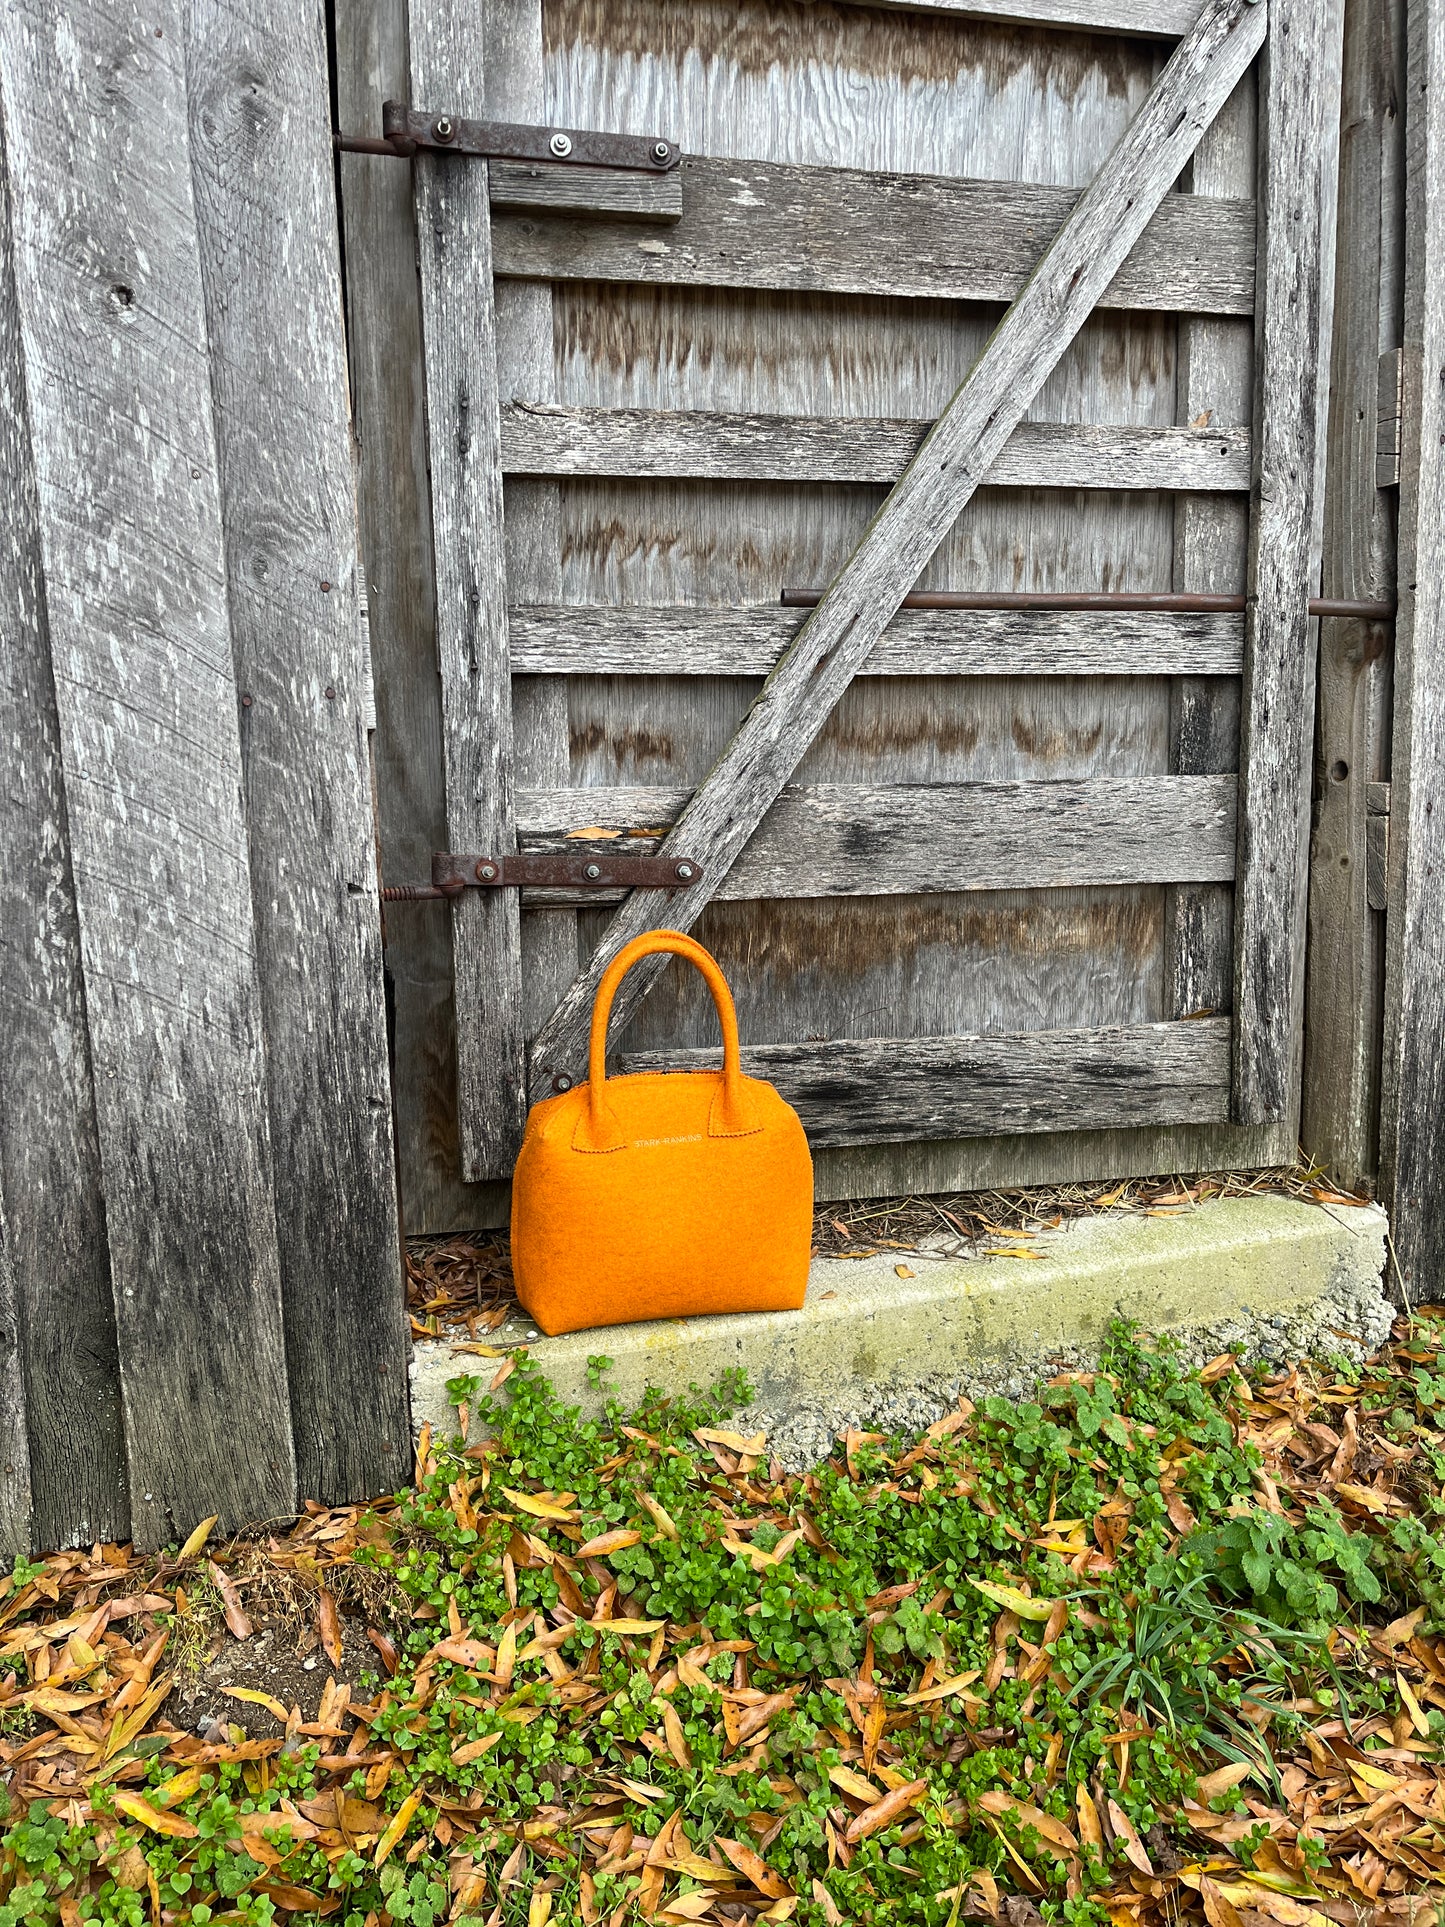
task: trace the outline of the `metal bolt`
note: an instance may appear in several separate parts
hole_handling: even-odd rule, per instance
[[[657,141],[652,148],[652,158],[658,165],[665,164],[671,157],[671,149],[668,143],[664,141]]]
[[[601,875],[601,867],[593,862],[585,866],[584,874],[587,879],[592,880],[597,880]]]
[[[320,588],[323,593],[327,593],[332,589],[332,584],[329,580],[323,579],[320,582]]]
[[[480,861],[476,866],[475,873],[479,881],[487,881],[495,878],[497,873],[495,865]]]
[[[683,862],[675,865],[675,875],[681,880],[686,881],[691,880],[694,874],[694,870],[691,864]]]
[[[335,690],[333,686],[327,686],[325,693],[327,700],[335,700]]]
[[[455,126],[450,117],[440,116],[435,121],[433,127],[433,137],[440,142],[450,142],[455,136]]]
[[[572,152],[573,142],[567,134],[559,132],[552,135],[549,142],[549,147],[552,154],[559,159],[565,158]]]
[[[553,1076],[552,1083],[554,1092],[564,1093],[572,1088],[574,1079],[566,1073],[558,1073]]]
[[[244,694],[241,699],[241,704],[244,709],[249,709],[253,704],[253,697],[249,694]]]

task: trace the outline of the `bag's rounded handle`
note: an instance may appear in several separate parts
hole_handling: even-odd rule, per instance
[[[755,1118],[743,1084],[736,1013],[732,997],[721,968],[706,948],[684,933],[659,928],[641,935],[623,947],[607,966],[598,985],[592,1013],[589,1043],[588,1103],[579,1119],[573,1145],[576,1149],[599,1151],[624,1148],[626,1137],[606,1094],[606,1051],[609,1020],[616,991],[627,971],[644,957],[671,953],[695,965],[705,980],[716,1008],[722,1032],[723,1062],[721,1082],[709,1118],[709,1136],[748,1135],[762,1128]]]

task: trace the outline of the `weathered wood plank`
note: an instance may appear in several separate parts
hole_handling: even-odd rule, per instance
[[[250,702],[242,709],[242,752],[267,1064],[289,1382],[300,1494],[333,1505],[396,1489],[409,1475],[408,1333],[400,1261],[367,732],[370,674],[358,608],[357,551],[335,206],[330,168],[327,56],[319,6],[277,14],[260,0],[191,0],[187,46],[192,154],[209,338],[236,678]]]
[[[547,117],[542,0],[485,0],[480,17],[487,57],[485,80],[490,111],[501,117],[517,114],[540,121]],[[554,301],[551,286],[537,282],[501,281],[496,284],[498,390],[504,403],[516,398],[546,403],[555,397]],[[514,478],[504,490],[504,532],[508,594],[512,600],[553,600],[561,596],[561,510],[559,486],[554,480]],[[532,787],[566,786],[571,781],[567,686],[557,675],[514,676],[512,684],[515,781]],[[524,1035],[529,1039],[559,1001],[577,968],[577,916],[563,908],[535,909],[524,903],[521,927]],[[641,190],[662,190],[677,213],[681,206],[681,185],[674,173],[660,180],[633,175]],[[476,1013],[463,1006],[456,1013],[459,1027],[477,1023]]]
[[[27,1408],[23,1364],[25,1339],[4,1200],[0,1195],[0,1558],[8,1562],[18,1555],[46,1549],[50,1543],[39,1538],[34,1517]]]
[[[340,157],[347,323],[362,554],[367,574],[368,629],[375,670],[377,721],[373,744],[380,864],[384,877],[425,877],[433,850],[448,847],[436,639],[415,218],[411,170],[390,159],[344,154]],[[473,1227],[505,1217],[505,1190],[463,1182],[458,1144],[451,923],[448,917],[404,912],[384,918],[386,973],[392,1025],[392,1079],[399,1191],[407,1230]],[[368,126],[380,100],[408,95],[406,0],[352,0],[336,14],[336,109],[342,126]]]
[[[296,1500],[238,728],[186,109],[184,8],[172,0],[137,23],[131,9],[103,0],[70,20],[62,49],[48,5],[12,6],[0,20],[0,77],[14,211],[17,289],[103,1172],[135,1540],[154,1547],[215,1512],[227,1528],[292,1511]]]
[[[1025,294],[1007,313],[980,359],[869,527],[863,540],[769,678],[750,714],[667,841],[707,866],[699,885],[669,902],[658,893],[636,892],[615,916],[605,939],[533,1046],[534,1072],[549,1081],[559,1068],[574,1076],[597,977],[615,950],[666,911],[669,922],[687,929],[711,897],[924,567],[1112,277],[1264,39],[1263,11],[1240,0],[1216,0],[1176,51],[1142,110],[1037,266]],[[644,965],[630,973],[617,999],[620,1023],[659,972]]]
[[[1228,614],[1141,614],[1088,611],[924,610],[901,608],[858,672],[861,676],[954,675],[1238,676],[1242,664],[1244,616]],[[582,674],[748,676],[769,674],[802,624],[802,611],[774,606],[723,608],[680,606],[650,607],[554,604],[512,607],[508,612],[513,674],[564,675]]]
[[[1049,186],[685,156],[680,169],[684,207],[680,221],[664,234],[639,236],[635,222],[577,221],[500,213],[494,219],[493,257],[496,274],[555,280],[618,281],[1012,302],[1022,292],[1042,251],[1069,218],[1079,198],[1072,190]],[[1255,215],[1252,203],[1167,194],[1132,254],[1111,254],[1111,274],[1099,301],[1109,307],[1249,314],[1254,306]]]
[[[1158,777],[1024,783],[902,784],[871,787],[848,784],[787,785],[713,894],[717,901],[1161,882],[1228,878],[1234,869],[1234,779]],[[618,788],[519,794],[517,809],[518,832],[527,848],[595,826],[603,830],[656,829],[676,824],[693,798],[687,790]],[[685,832],[672,839],[685,855]]]
[[[553,163],[495,160],[490,163],[490,199],[492,208],[559,215],[596,216],[667,225],[677,222],[682,212],[682,186],[676,169],[664,175]],[[525,105],[513,90],[506,111],[542,119],[542,109]],[[505,43],[502,32],[494,32],[488,43],[489,64],[494,63]],[[540,45],[535,69],[540,81]]]
[[[0,1209],[8,1218],[6,1264],[16,1303],[0,1306],[0,1320],[24,1337],[12,1365],[30,1384],[10,1387],[27,1407],[23,1505],[29,1508],[30,1468],[34,1468],[34,1544],[48,1548],[128,1537],[128,1508],[117,1352],[89,1047],[34,480],[14,286],[8,187],[0,167],[0,465],[7,479],[0,511],[6,567],[0,571],[0,1031]],[[11,1522],[18,1550],[34,1550],[17,1512]],[[0,1461],[13,1456],[0,1419]]]
[[[839,0],[840,5],[865,4],[891,9],[967,16],[990,20],[1095,33],[1105,32],[1170,38],[1186,33],[1200,13],[1201,0],[1100,0]]]
[[[1309,0],[1279,15],[1266,46],[1260,85],[1260,311],[1256,326],[1256,394],[1253,429],[1257,472],[1251,501],[1246,652],[1241,718],[1239,867],[1234,902],[1234,1121],[1255,1124],[1283,1118],[1291,1102],[1302,1006],[1315,655],[1307,603],[1318,577],[1322,502],[1320,476],[1329,365],[1340,23],[1333,0]]]
[[[1438,640],[1445,624],[1445,432],[1445,14],[1423,0],[1408,0],[1407,13],[1404,383],[1393,736],[1391,767],[1386,982],[1381,1119],[1381,1188],[1391,1214],[1395,1248],[1405,1293],[1416,1303],[1436,1290],[1445,1264],[1445,927],[1439,898],[1445,867],[1445,813],[1439,802],[1445,777],[1445,683]]]
[[[1206,1009],[1228,1011],[1232,991],[1231,948],[1232,892],[1218,885],[1191,885],[1170,890],[1165,903],[1165,1010],[1179,1019]],[[1253,331],[1249,322],[1231,317],[1183,317],[1180,322],[1176,388],[1179,421],[1237,433],[1246,441],[1253,386]],[[1248,537],[1246,504],[1191,492],[1175,497],[1173,577],[1176,590],[1238,593],[1244,588]],[[1171,689],[1171,768],[1180,774],[1206,775],[1234,771],[1238,766],[1239,690],[1214,678],[1185,675]],[[1247,196],[1253,194],[1257,140],[1254,76],[1247,75],[1195,152],[1191,191],[1200,196]]]
[[[1228,1116],[1230,1023],[1223,1018],[1112,1029],[1028,1033],[1009,1036],[850,1040],[744,1048],[743,1070],[771,1082],[799,1113],[812,1145],[823,1148],[948,1137],[1123,1127],[1166,1122],[1220,1123]],[[720,1051],[630,1053],[622,1058],[624,1072],[708,1068],[720,1063]]]
[[[1384,625],[1332,618],[1320,624],[1301,1138],[1304,1145],[1346,1188],[1374,1189],[1378,1172],[1380,1038],[1384,985],[1384,936],[1377,910],[1379,848],[1371,841],[1368,793],[1387,764],[1391,631]],[[1345,19],[1340,184],[1322,589],[1327,596],[1392,600],[1395,588],[1395,512],[1379,488],[1398,483],[1398,455],[1390,475],[1377,472],[1377,423],[1396,447],[1399,427],[1398,352],[1381,354],[1382,345],[1396,341],[1402,302],[1403,0],[1352,0]]]
[[[511,690],[507,643],[496,349],[486,163],[417,155],[414,170],[425,359],[425,379],[449,848],[504,853],[514,848]],[[462,1174],[471,1181],[509,1173],[526,1112],[519,907],[513,892],[470,892],[452,907],[456,1007],[472,1015],[457,1027],[458,1113]],[[409,16],[412,99],[447,99],[462,114],[482,117],[486,110],[483,49],[477,22],[456,11],[421,7]]]
[[[893,483],[919,450],[933,423],[862,418],[811,418],[675,410],[560,408],[528,402],[509,404],[502,409],[502,464],[507,474]],[[988,487],[1246,491],[1251,478],[1248,433],[1184,427],[1161,429],[1069,423],[1021,422],[983,479]]]

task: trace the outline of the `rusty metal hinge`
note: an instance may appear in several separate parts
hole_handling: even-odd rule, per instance
[[[545,852],[498,856],[461,855],[442,852],[433,854],[431,885],[388,886],[379,893],[386,901],[410,901],[457,897],[470,888],[531,888],[599,891],[638,888],[677,890],[690,888],[702,874],[703,866],[693,859],[649,854],[577,852]]]
[[[656,175],[676,169],[682,157],[679,145],[664,138],[480,120],[416,109],[404,102],[389,99],[382,104],[383,138],[337,133],[333,142],[340,151],[409,158],[420,150],[474,157],[549,162],[575,166],[637,170]]]

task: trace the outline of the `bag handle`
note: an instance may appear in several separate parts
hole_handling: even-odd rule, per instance
[[[747,1095],[740,1063],[740,1051],[735,1006],[723,972],[711,954],[692,938],[678,931],[658,929],[642,934],[623,947],[605,969],[598,986],[592,1012],[589,1045],[588,1102],[578,1120],[573,1141],[574,1150],[601,1152],[625,1148],[628,1141],[615,1111],[606,1096],[606,1052],[608,1028],[614,995],[628,970],[645,957],[665,953],[676,955],[695,965],[704,978],[716,1008],[722,1032],[723,1062],[720,1084],[708,1117],[709,1137],[746,1136],[762,1129]]]

